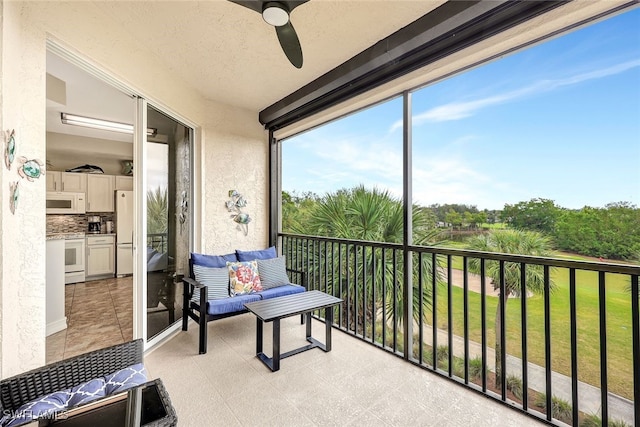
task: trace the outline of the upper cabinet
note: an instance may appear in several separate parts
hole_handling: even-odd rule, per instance
[[[115,190],[119,190],[132,191],[133,189],[133,177],[131,176],[115,176]]]
[[[72,173],[57,171],[47,171],[46,174],[46,187],[47,191],[83,192],[87,192],[87,174],[79,173]]]
[[[87,174],[87,203],[86,208],[87,212],[114,212],[114,202],[115,178],[113,175],[93,174]]]

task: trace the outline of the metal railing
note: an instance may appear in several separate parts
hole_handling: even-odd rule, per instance
[[[491,253],[436,247],[425,247],[288,234],[279,234],[280,242],[288,267],[306,272],[308,289],[316,289],[344,298],[344,303],[334,309],[334,326],[381,349],[402,357],[410,363],[448,378],[550,424],[578,425],[585,418],[600,418],[604,427],[613,419],[621,420],[630,426],[640,424],[640,320],[638,299],[640,266]]]
[[[154,249],[159,253],[163,253],[167,252],[167,233],[152,233],[147,235],[147,247]]]

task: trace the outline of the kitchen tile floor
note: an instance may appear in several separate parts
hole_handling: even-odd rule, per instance
[[[133,281],[131,276],[122,278],[113,278],[68,285],[65,286],[65,311],[67,318],[67,329],[51,335],[46,340],[46,362],[50,363],[90,351],[106,347],[131,340],[133,336],[133,316],[132,291]]]

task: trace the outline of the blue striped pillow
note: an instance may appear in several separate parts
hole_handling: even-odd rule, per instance
[[[195,279],[199,282],[207,286],[207,300],[225,298],[229,297],[229,274],[227,268],[204,267],[204,266],[194,264],[193,267]],[[197,303],[199,302],[199,293],[195,291],[191,300]]]
[[[258,267],[258,271],[261,281],[263,289],[268,289],[289,284],[290,282],[286,272],[285,256],[263,260],[261,259],[257,259]]]

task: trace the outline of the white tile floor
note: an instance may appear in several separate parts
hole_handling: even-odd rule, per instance
[[[206,355],[198,355],[197,325],[190,321],[189,332],[182,332],[145,356],[145,364],[152,378],[161,377],[178,415],[180,426],[478,426],[538,426],[542,423],[428,372],[334,329],[332,351],[328,353],[315,349],[281,360],[281,370],[272,374],[255,356],[255,319],[250,313],[210,323],[208,350]],[[304,328],[297,317],[282,320],[282,353],[306,344]],[[265,324],[265,353],[271,354],[271,324]],[[324,325],[314,320],[314,336],[324,342]]]

